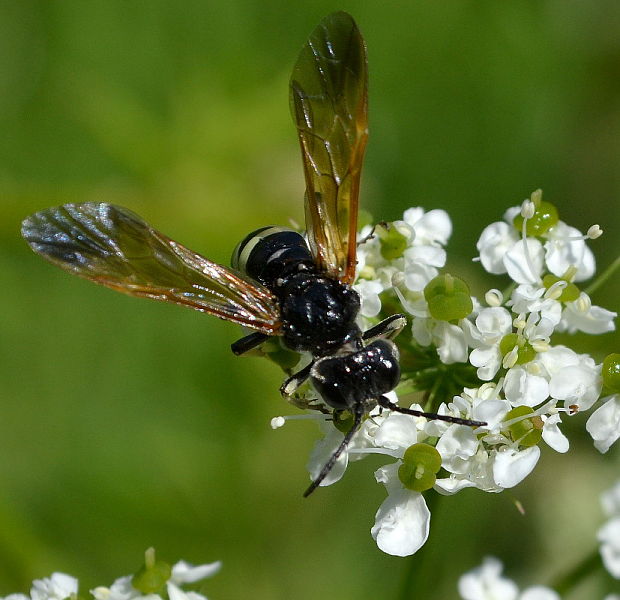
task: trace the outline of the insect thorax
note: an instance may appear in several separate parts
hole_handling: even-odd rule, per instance
[[[292,230],[278,227],[265,227],[250,234],[238,245],[233,254],[231,265],[269,288],[276,296],[280,302],[283,336],[284,343],[293,350],[311,352],[315,357],[333,353],[344,345],[351,343],[358,344],[362,336],[355,322],[360,306],[359,295],[350,286],[319,272],[313,257],[302,235]]]

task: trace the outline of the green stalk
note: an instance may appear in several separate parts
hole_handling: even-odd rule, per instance
[[[416,598],[424,598],[428,596],[427,584],[432,583],[432,577],[428,577],[429,570],[428,565],[429,557],[432,558],[433,552],[430,546],[431,542],[428,539],[426,544],[414,554],[406,559],[407,563],[404,570],[403,579],[400,592],[397,596],[398,600],[413,600]],[[436,515],[440,494],[433,492],[425,495],[425,499],[433,519]]]
[[[609,265],[589,287],[584,290],[586,294],[590,296],[609,279],[620,266],[620,255]]]
[[[598,549],[595,549],[583,559],[572,567],[569,571],[558,577],[551,583],[551,587],[554,589],[563,597],[579,584],[585,578],[603,567],[602,561]]]

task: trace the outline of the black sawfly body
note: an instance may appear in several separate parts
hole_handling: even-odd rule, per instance
[[[327,16],[314,31],[298,57],[290,82],[290,101],[300,143],[306,183],[305,203],[307,238],[292,230],[274,226],[264,227],[246,236],[233,253],[232,269],[213,262],[165,236],[128,209],[104,203],[69,204],[37,212],[23,221],[22,234],[33,250],[64,270],[124,293],[183,305],[256,330],[232,344],[232,351],[239,356],[277,335],[290,350],[309,354],[309,363],[282,383],[281,393],[288,398],[308,379],[324,404],[319,409],[338,417],[350,412],[354,421],[336,450],[304,495],[309,495],[324,479],[360,427],[365,416],[377,406],[406,414],[473,426],[485,423],[398,407],[385,396],[397,386],[400,378],[399,352],[392,340],[406,324],[405,315],[395,314],[365,332],[357,325],[361,299],[352,286],[356,276],[357,220],[361,168],[367,137],[367,63],[365,42],[351,16],[341,11]]]

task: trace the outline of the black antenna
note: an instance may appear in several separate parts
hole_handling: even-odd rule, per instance
[[[420,417],[424,417],[431,420],[439,420],[452,423],[478,427],[487,425],[486,422],[472,420],[446,415],[442,415],[435,413],[430,413],[401,407],[393,403],[385,396],[380,396],[378,399],[378,404],[382,407],[395,412]]]
[[[350,430],[346,434],[340,445],[332,455],[329,460],[324,466],[318,476],[305,491],[302,497],[307,497],[317,488],[334,466],[337,460],[344,450],[346,449],[352,438],[359,429],[362,423],[363,411],[357,410],[354,417],[354,422]]]

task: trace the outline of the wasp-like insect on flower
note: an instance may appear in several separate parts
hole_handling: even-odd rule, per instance
[[[307,496],[322,482],[361,425],[365,416],[376,406],[406,414],[473,426],[485,423],[398,407],[384,396],[398,385],[400,374],[398,350],[392,340],[406,324],[406,318],[398,313],[363,333],[357,324],[361,298],[352,287],[356,273],[357,217],[361,168],[367,139],[367,59],[365,43],[352,17],[342,11],[327,16],[309,37],[293,69],[290,85],[290,104],[300,143],[306,184],[305,205],[307,240],[295,230],[267,226],[248,235],[234,250],[231,269],[214,263],[162,234],[126,208],[103,203],[70,204],[44,210],[25,219],[21,233],[35,252],[67,271],[123,293],[180,304],[256,330],[231,345],[237,356],[259,346],[271,336],[279,336],[285,346],[296,352],[310,353],[310,364],[288,378],[281,387],[282,394],[290,397],[308,378],[323,402],[322,409],[338,416],[346,410],[354,419],[341,444],[303,495]]]

